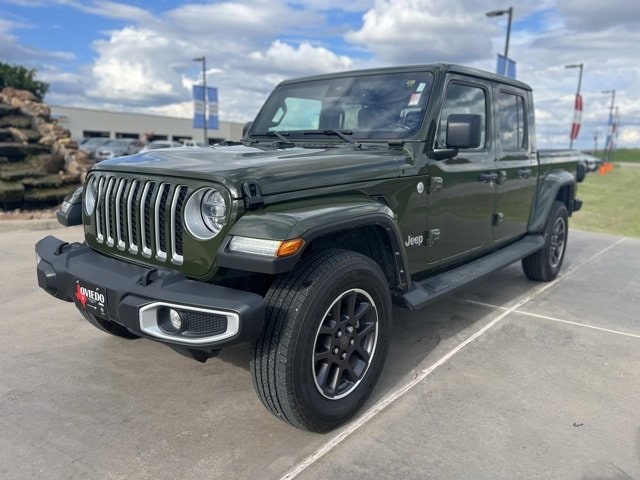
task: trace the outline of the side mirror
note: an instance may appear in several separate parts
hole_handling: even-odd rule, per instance
[[[463,149],[476,148],[480,146],[481,136],[481,116],[473,114],[451,114],[447,119],[446,143],[448,148]]]
[[[249,121],[245,123],[242,130],[242,134],[243,138],[245,137],[253,122],[251,121]]]

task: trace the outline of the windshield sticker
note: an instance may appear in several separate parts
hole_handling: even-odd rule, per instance
[[[415,80],[407,80],[406,83],[405,87],[408,88],[413,88],[416,82]]]
[[[408,106],[416,106],[419,104],[421,96],[421,93],[413,93],[410,98],[409,101]]]
[[[426,85],[425,83],[421,82],[416,89],[416,92],[419,93],[423,92]]]

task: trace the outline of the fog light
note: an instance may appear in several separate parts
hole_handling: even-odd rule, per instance
[[[170,309],[169,314],[169,318],[171,326],[177,331],[181,330],[182,324],[182,320],[180,315],[176,310]]]
[[[172,308],[162,308],[157,310],[157,324],[163,332],[170,334],[177,334],[181,332],[183,324],[183,320],[179,312]]]

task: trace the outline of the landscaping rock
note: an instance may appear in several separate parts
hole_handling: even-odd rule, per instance
[[[9,128],[0,128],[0,142],[14,141],[13,140],[13,135]]]
[[[39,207],[47,205],[48,206],[57,205],[61,203],[68,194],[76,190],[77,186],[75,185],[63,185],[63,186],[56,188],[34,189],[25,191],[24,196],[24,204],[28,207],[39,206]]]
[[[3,205],[5,208],[19,204],[21,204],[24,200],[25,187],[21,183],[0,181],[0,205]]]
[[[0,103],[0,117],[16,113],[18,112],[18,108],[15,107],[9,104],[4,103]]]
[[[0,208],[47,207],[58,203],[83,180],[93,163],[86,153],[79,151],[77,143],[71,139],[70,131],[59,125],[50,118],[51,110],[47,105],[39,101],[32,93],[7,87],[0,91]]]
[[[32,124],[32,121],[30,117],[13,114],[0,117],[0,128],[12,127],[23,128],[30,128]]]
[[[59,175],[55,174],[56,175],[48,175],[38,178],[27,178],[22,181],[23,186],[28,189],[37,188],[56,188],[62,186],[63,182]]]
[[[36,155],[42,153],[48,153],[51,151],[42,145],[32,144],[25,144],[13,142],[7,142],[5,143],[0,143],[0,156],[5,156],[11,159],[22,159],[30,155]]]

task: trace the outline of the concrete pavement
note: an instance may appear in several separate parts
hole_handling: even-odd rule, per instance
[[[36,287],[33,243],[49,232],[70,241],[82,238],[78,228],[0,233],[2,327],[0,341],[0,479],[98,479],[337,478],[540,478],[613,479],[640,478],[640,419],[637,412],[640,395],[640,241],[572,230],[562,277],[552,285],[529,282],[515,264],[418,313],[396,309],[392,345],[382,377],[362,416],[335,432],[319,436],[294,429],[267,414],[254,394],[248,370],[248,347],[235,347],[203,366],[149,340],[129,341],[108,336],[86,323],[72,305],[59,302]]]

